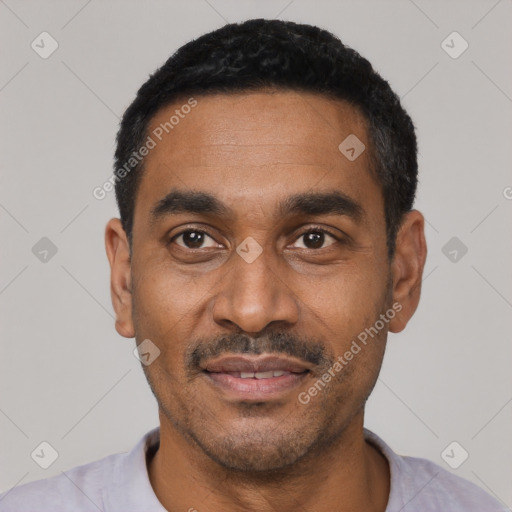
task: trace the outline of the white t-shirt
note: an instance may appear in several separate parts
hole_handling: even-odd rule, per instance
[[[159,429],[156,428],[145,435],[129,453],[112,455],[97,461],[68,470],[57,476],[16,487],[0,495],[0,512],[166,512],[154,493],[149,480],[146,463],[146,453],[149,447],[154,450],[159,442]],[[365,438],[379,449],[389,461],[391,477],[390,494],[386,512],[504,512],[509,510],[478,487],[468,481],[456,476],[437,465],[425,459],[396,455],[376,434],[364,429]],[[192,498],[190,506],[200,511],[200,504],[194,504]]]

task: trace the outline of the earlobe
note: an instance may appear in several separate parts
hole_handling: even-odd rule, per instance
[[[414,210],[405,214],[396,239],[396,246],[393,261],[391,265],[393,284],[393,303],[401,306],[394,319],[390,321],[390,332],[399,332],[404,329],[416,310],[420,298],[422,277],[427,251],[424,233],[424,217],[419,211]]]
[[[122,226],[120,219],[115,218],[110,220],[107,224],[105,232],[105,246],[111,270],[111,281],[110,279],[111,298],[114,310],[116,314],[116,321],[115,326],[118,333],[124,337],[131,338],[135,336],[132,315],[131,270],[131,263],[129,243],[125,232]]]

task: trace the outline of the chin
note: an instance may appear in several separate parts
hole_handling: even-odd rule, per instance
[[[214,461],[222,467],[231,471],[243,473],[261,474],[281,471],[292,466],[305,456],[309,450],[311,443],[301,443],[296,439],[282,440],[278,443],[267,438],[259,438],[252,433],[251,439],[224,438],[216,442],[212,439],[205,445],[201,446],[202,450]]]
[[[226,425],[220,425],[215,431],[211,429],[205,430],[195,429],[190,425],[189,433],[194,441],[208,457],[225,469],[236,472],[260,474],[280,471],[289,468],[305,457],[319,442],[319,429],[313,428],[311,422],[307,425],[293,426],[289,420],[264,418],[257,419],[253,417],[231,422]]]

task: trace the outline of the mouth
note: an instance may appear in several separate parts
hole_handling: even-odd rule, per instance
[[[267,379],[276,377],[280,377],[284,375],[294,373],[289,371],[281,370],[274,371],[270,370],[271,371],[247,372],[208,372],[211,373],[223,373],[237,378],[246,379]]]
[[[226,398],[237,401],[260,402],[282,399],[287,393],[300,386],[312,369],[312,365],[303,361],[286,356],[264,355],[255,357],[230,355],[209,361],[208,360],[202,368],[203,373],[211,384],[218,390],[222,392]]]

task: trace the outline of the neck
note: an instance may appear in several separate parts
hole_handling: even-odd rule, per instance
[[[158,499],[168,511],[185,510],[203,512],[211,512],[222,510],[228,512],[242,510],[264,512],[307,510],[350,512],[358,511],[384,512],[389,497],[390,479],[389,467],[386,459],[375,447],[364,440],[363,431],[363,411],[344,430],[337,440],[321,453],[310,454],[293,466],[272,474],[250,474],[230,471],[213,462],[193,441],[184,438],[164,416],[160,414],[160,445],[155,455],[147,464],[151,484]]]

